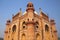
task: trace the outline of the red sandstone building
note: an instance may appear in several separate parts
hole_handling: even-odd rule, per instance
[[[27,5],[26,11],[23,16],[21,11],[17,13],[17,14],[12,17],[12,21],[8,20],[7,20],[5,33],[4,38],[4,40],[58,40],[57,35],[57,31],[55,25],[55,23],[53,19],[49,19],[48,15],[44,14],[41,10],[40,13],[40,14],[39,16],[37,12],[37,15],[36,13],[33,5],[30,1]]]

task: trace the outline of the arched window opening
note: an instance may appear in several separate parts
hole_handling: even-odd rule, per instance
[[[45,25],[45,31],[49,31],[49,26],[47,25]]]
[[[38,24],[39,26],[39,24],[36,20],[36,24]]]
[[[25,36],[25,34],[22,34],[22,36]]]
[[[22,25],[22,28],[25,29],[26,27],[25,20]]]
[[[25,29],[25,26],[23,26],[23,29]]]
[[[34,19],[31,20],[34,21]]]
[[[30,20],[28,19],[27,19],[28,21]]]
[[[35,28],[38,29],[39,28],[38,25],[35,25]]]
[[[16,25],[14,25],[12,29],[13,32],[17,31],[16,30]]]
[[[25,21],[22,23],[25,24]]]
[[[38,26],[39,24],[36,20],[35,25],[36,30],[38,28],[40,27]]]

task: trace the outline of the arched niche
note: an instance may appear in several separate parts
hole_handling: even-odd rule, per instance
[[[22,40],[26,40],[26,36],[23,32],[21,39]]]
[[[36,35],[36,40],[40,40],[40,34],[38,32]]]

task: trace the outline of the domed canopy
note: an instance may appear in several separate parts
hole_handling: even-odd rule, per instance
[[[30,1],[27,5],[27,7],[33,7],[32,1],[31,3]]]
[[[33,4],[31,3],[33,2],[29,2],[27,5],[27,7],[26,11],[31,10],[35,11],[34,8]]]

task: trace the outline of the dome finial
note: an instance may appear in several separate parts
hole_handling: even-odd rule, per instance
[[[20,10],[21,12],[21,7]]]
[[[41,7],[40,9],[39,7],[40,13],[42,11]]]
[[[31,3],[30,1],[27,5],[27,7],[33,7],[32,1]]]
[[[19,18],[22,14],[22,9],[20,7]]]

